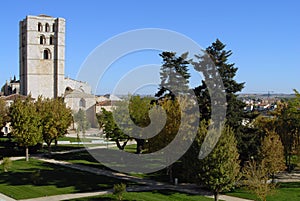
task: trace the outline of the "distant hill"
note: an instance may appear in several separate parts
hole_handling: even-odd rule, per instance
[[[291,98],[295,97],[295,94],[291,94],[279,93],[269,93],[271,94],[265,93],[241,93],[237,95],[239,96],[237,97],[242,98],[250,97],[253,98],[262,98],[260,99],[269,98]]]

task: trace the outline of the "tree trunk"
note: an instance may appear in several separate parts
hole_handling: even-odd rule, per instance
[[[291,156],[289,152],[288,157],[288,171],[290,174],[291,170]]]
[[[127,145],[127,144],[129,140],[128,138],[123,144],[122,146],[122,150],[124,150],[126,145]]]
[[[124,149],[120,144],[119,140],[115,140],[116,143],[118,148],[120,149],[118,150],[123,150]]]
[[[219,193],[220,192],[216,191],[214,193],[214,199],[215,201],[219,201]]]
[[[25,147],[26,157],[26,161],[29,161],[29,150],[27,146]]]
[[[47,142],[48,152],[49,157],[51,154],[51,142],[48,144]]]
[[[275,182],[275,173],[272,173],[271,176],[272,181],[270,182],[274,184]]]
[[[169,177],[171,183],[173,183],[173,169],[171,164],[169,172],[170,179]]]
[[[137,144],[136,150],[136,154],[141,154],[141,153],[144,148],[145,140],[143,139],[135,139]]]
[[[121,146],[119,139],[118,141],[118,139],[114,141],[116,142],[118,148],[120,149],[118,150],[124,150],[126,145],[127,145],[127,144],[129,140],[128,138]]]
[[[173,170],[172,172],[173,168],[172,167],[174,166],[171,165],[167,167],[167,175],[169,175],[169,182],[172,183],[173,183]]]

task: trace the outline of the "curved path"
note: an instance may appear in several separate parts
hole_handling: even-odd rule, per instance
[[[209,197],[213,197],[210,193],[201,189],[197,185],[191,184],[186,184],[172,185],[161,182],[153,181],[155,180],[145,179],[125,174],[96,168],[83,165],[75,164],[69,162],[43,158],[39,157],[34,157],[37,159],[46,162],[74,169],[91,173],[99,175],[102,175],[119,179],[134,182],[143,185],[143,186],[132,187],[128,187],[127,190],[129,192],[150,191],[155,190],[171,190],[179,192],[205,196]],[[108,193],[112,193],[112,189],[105,191],[99,191],[84,193],[79,193],[59,195],[38,198],[22,200],[23,201],[43,201],[62,200],[66,200],[76,198],[87,197],[91,196],[107,194]],[[250,200],[228,196],[226,195],[220,195],[220,200],[231,201],[250,201]]]
[[[179,192],[191,194],[200,195],[213,198],[213,196],[208,192],[201,189],[196,185],[192,184],[186,184],[172,185],[148,179],[144,179],[137,177],[121,173],[105,170],[100,169],[83,165],[76,164],[65,161],[61,161],[57,160],[44,158],[40,155],[33,156],[33,158],[46,162],[74,169],[91,173],[99,175],[102,175],[128,181],[134,182],[143,185],[141,186],[127,187],[127,191],[130,192],[148,191],[157,190],[171,190]],[[101,195],[105,194],[112,193],[112,189],[104,191],[98,191],[82,193],[78,193],[57,195],[51,196],[20,200],[23,201],[50,201],[67,200],[77,198],[87,197]],[[291,174],[283,173],[278,175],[278,181],[283,182],[300,181],[300,172],[296,172]],[[220,200],[231,201],[251,201],[249,200],[235,197],[224,195],[220,195]],[[0,193],[0,201],[15,201],[15,200]],[[51,154],[60,154],[76,152],[87,150],[84,147],[83,149],[66,151],[67,152],[60,152],[56,153],[54,152]],[[17,160],[22,159],[25,157],[15,157],[11,160]],[[106,148],[106,146],[101,146],[97,147],[93,147],[92,149],[99,148]]]

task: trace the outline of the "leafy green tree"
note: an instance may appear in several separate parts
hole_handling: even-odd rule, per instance
[[[255,160],[251,159],[251,161],[246,162],[245,165],[242,170],[242,174],[244,178],[244,180],[242,180],[241,184],[245,186],[248,191],[254,194],[262,201],[266,201],[266,196],[272,194],[274,189],[275,189],[276,185],[273,183],[268,182],[269,178],[268,173],[268,168],[267,168],[264,160],[261,161],[261,163],[257,163]]]
[[[167,117],[166,123],[163,129],[154,137],[149,139],[148,141],[149,147],[149,151],[151,152],[155,152],[162,149],[163,148],[169,144],[174,138],[178,132],[179,127],[181,123],[181,115],[179,102],[175,100],[167,99],[167,98],[160,101],[160,106],[166,111]]]
[[[10,121],[9,120],[8,107],[7,107],[5,102],[4,100],[0,98],[0,125],[1,129],[4,125],[5,126],[6,123]]]
[[[121,101],[115,104],[115,107],[112,112],[104,110],[98,116],[98,120],[99,124],[103,129],[106,136],[116,142],[119,149],[124,149],[127,143],[130,139],[134,139],[137,142],[136,153],[140,154],[144,148],[145,142],[143,134],[143,128],[147,127],[150,124],[149,111],[151,107],[151,101],[154,98],[148,97],[141,97],[137,95],[132,96],[130,95],[123,101]],[[134,135],[139,137],[134,138],[127,135],[131,134],[130,133],[134,133]],[[120,141],[124,141],[123,145],[121,145]],[[119,127],[115,122],[118,121]]]
[[[12,160],[8,157],[4,157],[2,163],[1,164],[3,168],[4,173],[5,172],[8,172],[12,165]]]
[[[177,99],[173,100],[167,98],[160,100],[159,105],[165,110],[167,117],[166,122],[164,127],[155,137],[148,139],[148,148],[149,152],[155,152],[160,150],[167,146],[175,137],[178,133],[179,128],[182,122],[181,121],[181,115],[180,108],[178,100],[177,102],[178,96]],[[173,165],[171,165],[167,167],[166,172],[169,177],[170,182],[173,182]],[[179,143],[178,146],[180,146]],[[173,153],[168,153],[171,154]]]
[[[24,146],[26,151],[26,161],[30,160],[29,159],[28,147],[33,146],[42,141],[42,137],[41,120],[40,115],[39,115],[34,103],[30,100],[31,98],[30,97],[23,101],[19,99],[15,100],[13,104],[11,105],[10,110],[11,125],[13,129],[13,133],[12,134],[15,139],[16,139],[20,146]]]
[[[243,110],[245,104],[240,100],[239,100],[236,93],[241,91],[244,87],[244,83],[239,83],[234,80],[238,69],[235,64],[228,61],[233,51],[225,49],[226,45],[222,43],[218,38],[212,45],[207,48],[204,54],[199,55],[195,55],[197,60],[192,62],[195,70],[201,72],[204,77],[203,83],[193,90],[197,97],[199,105],[199,109],[201,114],[201,120],[209,121],[211,117],[211,92],[214,96],[218,96],[218,93],[223,87],[226,93],[227,108],[226,115],[226,125],[230,126],[234,131],[238,144],[238,148],[240,155],[240,159],[243,161],[248,160],[250,156],[258,154],[257,142],[258,144],[260,139],[259,139],[251,127],[242,125],[243,120],[247,120],[251,123],[257,115],[249,114],[245,114]],[[223,84],[220,83],[219,76],[222,80]],[[208,85],[212,90],[208,91]]]
[[[127,143],[131,138],[122,131],[115,122],[113,117],[113,113],[102,108],[102,109],[101,113],[97,115],[99,125],[103,130],[103,132],[106,136],[106,138],[116,142],[116,144],[119,149],[120,150],[124,150],[125,147]],[[121,142],[123,141],[123,143],[121,146]]]
[[[287,101],[279,102],[277,108],[272,114],[274,118],[274,126],[276,133],[278,133],[284,147],[284,152],[286,163],[286,167],[287,165],[289,172],[291,169],[291,158],[296,152],[297,148],[300,144],[300,109],[299,111],[300,105],[300,95],[297,90],[294,90],[295,92],[296,97],[288,100]]]
[[[198,161],[198,170],[197,168],[199,182],[207,188],[213,192],[215,200],[219,200],[219,195],[222,191],[227,190],[234,186],[239,178],[240,165],[239,156],[237,148],[237,144],[233,130],[227,126],[222,130],[222,134],[216,146],[208,156],[202,160]],[[203,139],[207,132],[208,131],[202,127],[202,130],[198,131],[200,132],[198,140],[199,146],[203,143]],[[215,129],[214,132],[218,132]]]
[[[165,111],[165,121],[163,126],[154,137],[148,139],[148,151],[151,153],[161,150],[171,143],[174,143],[174,139],[176,138],[176,149],[172,149],[169,153],[165,149],[164,153],[167,157],[166,158],[167,163],[171,164],[169,163],[173,155],[182,155],[186,150],[180,149],[185,146],[186,143],[192,143],[194,139],[194,135],[197,130],[198,122],[199,120],[197,115],[194,111],[195,102],[191,101],[190,97],[186,96],[179,95],[173,100],[168,97],[160,99],[157,103],[161,109]],[[178,168],[174,168],[178,164],[172,164],[166,168],[167,174],[169,177],[170,182],[173,182],[173,174],[179,175],[179,172],[173,170],[178,170]],[[162,114],[154,104],[153,119],[160,119],[162,120],[161,116]],[[193,158],[197,160],[197,157]],[[196,153],[199,154],[199,151]],[[187,169],[184,171],[188,171]]]
[[[143,128],[148,126],[151,122],[150,118],[149,117],[149,111],[151,107],[151,101],[154,99],[150,97],[146,97],[142,98],[140,96],[136,95],[130,97],[129,106],[128,106],[130,117],[134,124],[140,128]],[[142,138],[135,138],[135,140],[137,144],[136,150],[136,154],[140,154],[144,148],[145,144],[145,140],[143,137],[142,129],[138,131],[132,131],[134,132],[140,136]]]
[[[275,186],[274,182],[275,174],[285,169],[284,156],[284,148],[281,141],[280,136],[275,132],[276,126],[276,119],[274,118],[260,116],[254,121],[254,126],[258,127],[258,130],[263,133],[262,136],[264,136],[261,143],[260,152],[255,161],[253,156],[250,161],[246,162],[244,167],[242,171],[243,173],[244,180],[242,180],[242,184],[246,186],[249,191],[254,194],[261,200],[266,200],[266,196],[272,193]],[[272,179],[272,183],[268,182],[271,177]]]
[[[64,136],[67,132],[68,127],[71,125],[72,121],[72,113],[70,108],[67,108],[62,98],[50,99],[42,99],[42,97],[39,97],[36,103],[35,103],[38,110],[38,112],[41,118],[41,125],[43,135],[43,139],[46,144],[47,144],[48,148],[49,154],[51,153],[51,144],[53,140],[57,140],[59,137]]]
[[[264,159],[264,165],[267,170],[268,175],[271,176],[273,181],[274,181],[275,175],[277,172],[285,170],[286,167],[284,161],[284,148],[281,141],[279,136],[277,133],[273,131],[269,131],[268,133],[267,131],[267,135],[263,140],[261,150],[261,157],[263,161]]]
[[[84,136],[86,132],[91,126],[91,123],[89,122],[87,118],[86,113],[84,110],[80,109],[79,110],[78,112],[74,114],[74,122],[75,122],[77,127],[76,129],[78,136],[80,132],[82,132]]]

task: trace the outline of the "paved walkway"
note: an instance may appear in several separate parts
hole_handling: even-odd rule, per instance
[[[181,184],[177,186],[155,181],[154,180],[146,179],[141,178],[125,174],[96,168],[83,165],[75,164],[69,162],[43,158],[36,157],[36,159],[46,162],[74,169],[91,173],[99,175],[102,175],[114,178],[128,181],[136,183],[143,185],[143,186],[132,187],[128,187],[126,191],[130,192],[147,191],[167,189],[168,190],[172,190],[184,193],[199,195],[203,195],[209,197],[213,197],[210,193],[205,191],[201,189],[197,186],[192,184]],[[30,199],[30,201],[55,200],[60,200],[91,196],[103,194],[108,193],[113,191],[111,190],[109,191],[101,191],[90,193],[79,193],[64,195],[59,195],[47,197],[42,198]],[[249,201],[249,200],[223,195],[219,198],[226,201]]]
[[[18,200],[21,201],[51,201],[66,200],[78,198],[79,198],[102,195],[112,193],[113,191],[114,190],[110,189],[106,191],[99,191],[84,193],[79,193],[69,194],[59,195],[44,197],[30,199]],[[173,188],[174,189],[170,188],[164,186],[140,186],[136,187],[129,187],[127,188],[127,192],[140,192],[158,190],[162,190],[166,189],[169,190],[180,191],[186,193],[195,194],[199,195],[199,191],[195,192],[191,191],[188,191],[188,189],[179,188],[181,189]],[[220,195],[220,200],[231,201],[252,201],[244,199],[224,195]],[[204,196],[212,198],[214,197],[211,195],[206,195],[204,191]]]
[[[108,170],[104,170],[96,168],[83,165],[76,164],[65,161],[61,161],[52,159],[43,158],[42,155],[38,155],[31,157],[42,161],[74,169],[91,173],[99,175],[102,175],[118,179],[129,181],[140,184],[142,186],[137,186],[127,187],[128,192],[150,191],[157,190],[171,190],[179,192],[198,195],[202,195],[213,198],[212,194],[201,189],[197,185],[191,184],[186,184],[172,185],[148,179],[145,179],[121,173],[115,172]],[[80,198],[94,196],[112,193],[113,189],[108,189],[110,190],[81,193],[66,194],[60,195],[51,196],[29,199],[25,199],[20,201],[50,201],[67,200],[76,198]],[[278,181],[281,182],[294,182],[292,181],[300,182],[300,171],[289,173],[282,173],[278,175]],[[251,201],[249,200],[235,197],[224,195],[220,195],[220,200],[231,201]],[[60,152],[54,152],[51,154],[58,154],[73,153],[87,150],[83,148],[81,149],[72,150]],[[0,201],[15,201],[15,200],[0,193]],[[89,149],[107,148],[106,144],[105,146],[89,147]],[[24,157],[14,157],[10,160],[17,160],[24,159]]]
[[[112,193],[112,190],[108,190],[106,191],[99,191],[84,193],[83,193],[65,194],[52,196],[44,197],[30,199],[18,200],[21,201],[55,201],[68,200],[78,198],[88,197],[102,195],[110,193]]]
[[[0,201],[16,201],[16,200],[5,195],[1,193],[0,194]]]
[[[127,187],[127,191],[130,192],[149,191],[166,189],[189,194],[202,195],[213,198],[213,196],[208,192],[204,191],[197,186],[193,184],[180,184],[176,186],[148,179],[144,179],[137,177],[121,173],[91,167],[83,165],[75,164],[66,161],[62,161],[51,159],[44,158],[40,155],[36,155],[38,156],[32,157],[42,161],[54,164],[59,165],[78,170],[88,172],[99,175],[102,175],[118,179],[129,181],[143,185],[140,186]],[[51,196],[29,199],[21,200],[24,201],[38,201],[67,200],[77,198],[87,197],[112,193],[112,189],[104,191],[99,191],[83,193],[79,193],[67,194]],[[287,174],[289,173],[282,173],[278,175],[278,182],[287,182],[300,181],[300,171]],[[248,201],[250,200],[230,196],[224,195],[220,195],[220,200],[231,201]],[[15,201],[15,200],[0,193],[0,201]],[[72,153],[86,150],[86,148],[75,150],[71,150],[64,152],[58,152],[52,154]],[[90,149],[106,148],[106,146],[98,146],[96,147],[90,147]],[[25,157],[13,157],[12,160],[19,160]]]
[[[276,175],[276,179],[277,177],[276,181],[284,183],[282,182],[300,182],[300,171],[293,171],[290,173],[286,172],[282,172]]]

